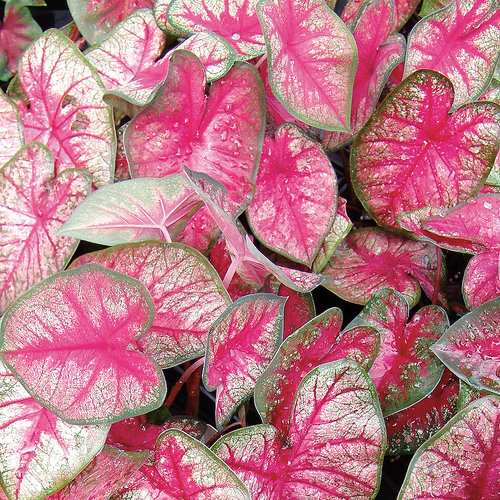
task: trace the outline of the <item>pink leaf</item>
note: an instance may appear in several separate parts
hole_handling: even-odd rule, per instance
[[[395,32],[399,31],[405,24],[414,12],[421,0],[394,0],[394,16],[392,28],[392,31]]]
[[[496,297],[500,296],[500,283],[499,268],[500,250],[496,250],[482,253],[474,257],[469,261],[465,270],[463,279],[462,290],[464,301],[468,309],[473,309]]]
[[[248,219],[255,235],[269,248],[297,262],[311,265],[331,227],[335,216],[337,200],[337,180],[328,158],[318,144],[310,139],[302,130],[292,124],[285,124],[277,130],[274,139],[265,139],[259,170],[257,175],[255,195],[247,210]]]
[[[162,240],[169,242],[178,235],[191,216],[200,207],[201,202],[184,178],[177,173],[160,179],[150,178],[133,179],[103,187],[93,193],[78,206],[69,219],[57,234],[66,235],[104,245],[114,245],[128,242],[150,240]]]
[[[87,424],[108,423],[152,410],[162,404],[166,391],[165,380],[160,369],[147,358],[135,350],[137,339],[147,331],[153,319],[154,307],[150,294],[139,281],[95,265],[87,265],[80,268],[60,273],[36,285],[18,299],[4,315],[0,328],[2,354],[8,365],[37,400],[69,423]]]
[[[497,458],[500,451],[499,435],[500,423],[500,401],[498,397],[491,396],[474,402],[455,416],[435,435],[424,444],[413,457],[400,492],[399,498],[403,500],[431,498],[442,499],[457,499],[480,498],[484,500],[493,500],[498,498],[500,472]]]
[[[392,70],[404,59],[405,41],[402,35],[390,35],[392,26],[391,21],[393,14],[393,0],[377,0],[367,4],[362,11],[354,29],[353,34],[358,50],[358,64],[353,87],[351,117],[351,126],[352,134],[333,132],[327,132],[323,135],[322,144],[328,149],[338,148],[342,144],[352,139],[367,121],[375,110],[380,96]]]
[[[61,488],[75,477],[93,458],[103,446],[109,426],[105,425],[95,426],[71,425],[61,420],[31,397],[8,369],[0,361],[0,403],[2,410],[0,414],[0,481],[9,499],[13,498],[21,500],[41,500],[51,493]]]
[[[156,61],[161,55],[166,41],[164,33],[157,26],[151,10],[139,10],[121,22],[107,35],[105,39],[85,52],[85,56],[98,72],[106,89],[110,91],[132,86],[145,90],[138,95],[132,95],[137,104],[144,104],[152,92],[166,77],[168,69],[168,64],[164,59]],[[143,93],[145,97],[141,100]]]
[[[280,285],[278,295],[283,297],[287,297],[284,310],[284,318],[283,339],[286,338],[310,320],[315,316],[315,306],[312,295],[309,293],[301,293],[291,289],[283,285]]]
[[[0,113],[2,117],[0,124],[0,167],[13,157],[18,150],[24,145],[24,136],[22,123],[19,112],[13,101],[12,101],[0,91]]]
[[[429,297],[433,297],[438,265],[435,246],[402,237],[376,227],[360,228],[349,234],[340,244],[322,272],[327,277],[324,286],[344,299],[354,303],[365,304],[376,293],[384,288],[392,288],[403,294],[412,307],[417,304],[420,294],[419,283]],[[444,301],[444,295],[439,291],[439,300]]]
[[[446,369],[440,381],[434,390],[427,396],[415,404],[385,418],[388,440],[387,455],[394,456],[412,454],[428,439],[433,435],[456,413],[459,387],[459,381]]]
[[[27,47],[35,40],[42,35],[42,31],[40,27],[32,17],[28,8],[19,0],[8,0],[5,6],[3,21],[0,25],[0,80],[5,81],[9,79],[17,70],[18,64],[22,54]]]
[[[238,59],[243,60],[251,59],[260,55],[265,51],[264,39],[255,8],[257,0],[217,0],[208,2],[197,0],[171,0],[167,13],[167,20],[175,28],[186,33],[192,33],[210,31],[215,33],[225,39],[233,48],[236,52]]]
[[[375,357],[379,342],[379,337],[375,329],[368,327],[355,328],[341,334],[342,322],[342,312],[336,308],[332,308],[313,319],[290,336],[283,342],[270,364],[258,380],[255,389],[255,404],[263,422],[273,424],[281,433],[286,433],[297,388],[307,373],[321,364],[345,358],[356,361],[367,370]]]
[[[102,450],[86,468],[70,483],[61,490],[50,496],[50,500],[78,500],[101,499],[108,498],[125,484],[129,478],[138,468],[142,466],[147,457],[147,452],[139,453],[134,453],[116,449],[109,446],[104,446]]]
[[[29,109],[20,105],[24,127],[26,142],[39,141],[50,149],[54,157],[57,172],[70,168],[86,168],[92,175],[93,186],[98,187],[112,182],[116,146],[114,127],[111,110],[102,100],[103,90],[102,85],[96,72],[72,42],[57,30],[49,30],[24,52],[19,67],[19,81],[29,103]]]
[[[496,0],[454,0],[446,7],[422,19],[413,29],[408,39],[408,46],[405,64],[405,77],[420,69],[429,69],[441,73],[450,79],[455,89],[454,109],[478,98],[488,85],[494,70],[500,48],[500,13]]]
[[[463,316],[449,328],[444,336],[431,348],[439,358],[453,373],[473,387],[477,389],[500,394],[500,371],[498,362],[500,357],[500,342],[498,336],[500,325],[499,307],[500,303],[500,296],[480,306]]]
[[[386,98],[359,134],[353,144],[351,160],[351,173],[356,193],[365,207],[380,225],[400,229],[395,218],[403,212],[429,206],[449,208],[476,194],[485,180],[496,155],[498,137],[500,133],[500,114],[495,104],[484,102],[463,106],[452,115],[447,115],[453,101],[453,91],[450,81],[434,72],[424,70],[411,75]]]
[[[259,163],[265,121],[264,92],[258,73],[248,64],[238,63],[221,79],[212,84],[208,99],[205,95],[204,68],[195,55],[185,51],[175,51],[171,56],[169,72],[166,82],[157,95],[154,102],[132,120],[125,133],[125,145],[133,176],[144,177],[161,177],[173,173],[183,173],[184,166],[207,174],[219,180],[226,187],[234,210],[249,202],[253,189],[254,176]],[[144,149],[144,142],[148,142],[148,149]]]
[[[322,0],[309,0],[305,3],[298,0],[260,0],[257,9],[268,48],[269,80],[275,95],[292,115],[308,124],[325,130],[349,132],[353,80],[357,63],[357,53],[355,41],[347,28]]]
[[[343,198],[339,196],[338,198],[337,211],[333,224],[322,245],[312,265],[312,270],[317,273],[322,272],[338,246],[345,238],[349,233],[352,227],[352,223],[347,213],[347,201]]]
[[[245,487],[228,466],[203,444],[181,431],[172,429],[162,433],[157,442],[153,466],[144,466],[140,469],[144,477],[158,493],[163,493],[153,498],[172,499],[189,498],[195,500],[251,500]]]
[[[427,306],[416,311],[408,325],[409,309],[408,304],[402,295],[393,290],[385,289],[375,296],[349,326],[369,326],[377,329],[381,338],[379,351],[369,372],[377,390],[383,411],[386,416],[408,407],[419,401],[434,389],[443,373],[443,366],[430,350],[431,346],[443,335],[449,325],[448,318],[444,310],[437,306]]]
[[[293,404],[288,434],[281,440],[278,430],[271,425],[253,426],[227,434],[214,445],[213,449],[236,473],[248,488],[254,500],[278,500],[286,498],[373,498],[378,488],[382,458],[385,450],[385,431],[374,388],[365,372],[353,361],[341,360],[319,366],[306,375],[299,387]]]
[[[178,29],[173,27],[170,23],[167,17],[167,11],[170,4],[173,0],[154,0],[153,11],[157,25],[161,29],[169,35],[179,38],[183,38],[186,37],[186,33]]]
[[[227,308],[211,327],[209,334],[203,376],[204,385],[210,391],[217,389],[215,418],[218,427],[222,429],[240,405],[251,397],[257,380],[271,361],[282,339],[284,307],[285,299],[269,294],[257,294],[243,297]]]
[[[113,27],[137,9],[144,8],[152,8],[155,0],[128,0],[124,2],[121,0],[68,0],[68,4],[72,17],[77,25],[79,30],[85,38],[91,45],[100,42]]]
[[[222,314],[231,303],[228,295],[215,271],[205,258],[195,250],[183,245],[147,242],[131,245],[122,245],[82,256],[73,263],[73,267],[91,263],[98,264],[117,272],[125,274],[140,281],[150,291],[155,307],[155,315],[150,330],[136,341],[138,348],[163,368],[171,367],[204,354],[209,329],[214,321]]]
[[[72,238],[56,236],[56,232],[68,218],[74,209],[85,197],[90,189],[90,175],[86,171],[79,169],[65,170],[55,177],[53,160],[49,151],[39,143],[29,143],[0,170],[0,315],[21,294],[40,281],[63,269],[75,250],[78,242]]]

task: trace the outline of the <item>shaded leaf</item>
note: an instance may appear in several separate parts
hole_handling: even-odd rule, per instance
[[[171,367],[204,354],[209,328],[231,303],[228,295],[215,271],[206,259],[194,249],[175,243],[171,244],[148,242],[129,245],[122,245],[81,256],[71,266],[75,267],[90,263],[98,264],[117,272],[125,274],[140,281],[150,291],[155,307],[155,314],[151,327],[137,342],[138,348],[163,368]]]
[[[286,442],[281,441],[278,430],[271,425],[253,426],[224,435],[213,447],[214,451],[231,467],[247,486],[253,499],[314,498],[337,498],[374,497],[378,490],[382,460],[385,448],[385,431],[375,390],[366,373],[353,361],[341,360],[319,366],[306,375],[298,389],[291,412],[291,418]]]
[[[103,446],[109,426],[105,425],[95,426],[79,426],[67,424],[41,405],[30,396],[12,373],[0,361],[0,403],[2,410],[0,414],[0,482],[8,497],[20,500],[41,500],[71,481],[93,458]]]
[[[284,285],[279,285],[278,296],[287,297],[284,310],[283,340],[310,320],[315,316],[315,306],[312,295],[311,293],[301,293],[289,288]]]
[[[35,40],[42,35],[42,31],[40,27],[34,19],[23,1],[17,0],[7,0],[5,7],[3,21],[0,25],[0,80],[7,81],[17,71],[17,67],[22,54],[27,47]]]
[[[292,405],[299,385],[307,373],[321,364],[345,358],[353,360],[361,364],[363,368],[368,369],[375,358],[379,343],[379,337],[375,329],[368,327],[356,327],[341,334],[342,322],[342,312],[337,308],[331,308],[311,320],[284,341],[269,365],[257,381],[255,392],[255,404],[263,422],[271,424],[281,432],[285,434],[288,428]]]
[[[459,384],[458,380],[446,369],[439,383],[431,393],[415,404],[385,418],[388,442],[386,454],[390,456],[413,454],[422,444],[439,430],[457,411]]]
[[[152,8],[155,0],[128,0],[124,2],[120,0],[68,0],[68,5],[71,15],[79,30],[88,42],[92,45],[100,42],[113,27],[137,9],[144,8]]]
[[[413,308],[420,296],[420,284],[429,297],[433,297],[438,265],[436,249],[433,245],[408,239],[394,234],[377,227],[367,227],[351,232],[339,245],[322,272],[327,278],[323,284],[326,288],[348,301],[365,305],[373,295],[384,288],[392,288],[403,294]],[[439,283],[443,280],[445,272],[442,268]],[[439,292],[439,300],[445,302],[443,293]]]
[[[151,324],[154,312],[151,296],[144,286],[136,280],[95,265],[88,265],[60,273],[36,285],[18,299],[4,315],[0,328],[2,357],[31,394],[45,406],[69,423],[87,424],[108,423],[152,410],[162,404],[166,391],[165,380],[160,369],[147,358],[135,350],[135,340],[145,333]]]
[[[412,459],[398,498],[402,500],[419,498],[456,499],[479,498],[492,500],[497,498],[500,485],[497,456],[500,450],[499,436],[500,420],[500,399],[496,397],[487,397],[474,402],[455,416],[434,436],[419,449]]]
[[[452,325],[438,342],[432,347],[433,351],[446,366],[461,379],[476,389],[493,392],[500,393],[500,371],[499,367],[500,351],[500,342],[498,335],[500,328],[500,297],[484,304],[465,315]]]
[[[197,0],[172,0],[168,6],[167,19],[171,26],[185,33],[192,33],[210,31],[222,37],[232,46],[240,60],[251,59],[260,55],[265,51],[264,39],[255,8],[257,0],[215,0],[208,2]]]
[[[211,84],[208,100],[205,95],[204,69],[197,57],[188,51],[175,51],[171,57],[167,80],[151,104],[131,121],[125,133],[125,146],[133,177],[161,177],[174,173],[182,173],[185,166],[217,178],[226,188],[234,210],[249,202],[253,191],[254,177],[259,163],[265,123],[264,92],[257,70],[245,63],[237,63],[224,77]],[[144,143],[148,143],[148,149],[144,149]]]
[[[76,248],[78,242],[72,238],[56,236],[56,232],[68,218],[76,206],[83,200],[90,190],[90,176],[87,171],[80,169],[65,170],[55,176],[53,159],[50,151],[39,143],[30,143],[18,152],[0,171],[0,315],[21,294],[40,281],[63,269],[68,262]]]
[[[26,142],[39,141],[50,149],[54,157],[57,172],[69,168],[86,168],[92,175],[93,186],[98,187],[112,182],[116,147],[115,135],[111,109],[102,100],[103,88],[98,75],[71,41],[57,30],[52,29],[47,31],[24,52],[19,67],[19,81],[29,103],[29,109],[21,103],[19,105],[23,122]]]
[[[132,474],[143,464],[147,457],[147,452],[135,453],[116,449],[109,446],[104,446],[102,450],[86,468],[70,483],[61,490],[50,496],[50,500],[76,500],[103,499],[107,498],[123,486]]]
[[[275,95],[292,115],[308,124],[325,130],[350,132],[350,117],[353,82],[357,64],[357,53],[356,44],[349,30],[322,0],[309,0],[305,2],[297,0],[260,0],[256,6],[267,44],[270,83]]]
[[[103,187],[94,192],[77,207],[69,219],[59,231],[59,235],[68,235],[103,245],[112,245],[137,241],[152,240],[162,240],[169,242],[178,235],[191,216],[200,207],[201,202],[184,178],[174,174],[161,179],[148,178],[134,179]]]
[[[257,176],[255,195],[247,210],[248,221],[255,235],[269,248],[295,261],[311,266],[319,250],[332,225],[335,216],[337,201],[337,180],[328,158],[318,144],[310,139],[302,130],[292,124],[286,124],[277,129],[274,139],[266,138],[264,142],[263,153]]]
[[[392,31],[395,32],[399,31],[405,24],[409,19],[419,4],[421,0],[394,0],[394,17],[393,22]]]
[[[448,6],[429,15],[418,23],[409,35],[407,53],[405,64],[405,77],[420,69],[429,69],[441,73],[452,81],[455,92],[453,109],[478,98],[490,82],[500,50],[500,12],[496,0],[453,0]]]
[[[427,306],[418,310],[407,324],[409,313],[408,303],[402,295],[392,289],[385,289],[373,297],[360,314],[350,323],[349,327],[360,326],[369,326],[377,329],[380,335],[380,347],[369,373],[376,387],[384,414],[386,416],[408,407],[419,401],[433,390],[438,383],[443,373],[443,366],[430,350],[431,346],[442,336],[449,325],[448,318],[444,310],[437,306]]]
[[[490,252],[485,252],[475,256],[468,263],[464,273],[462,288],[462,292],[465,303],[468,309],[473,309],[499,296],[500,296],[500,283],[499,268],[500,250],[494,250]]]
[[[6,96],[3,92],[0,92],[0,113],[2,117],[0,124],[0,167],[13,157],[16,152],[24,145],[24,136],[22,123],[19,112],[13,101]]]
[[[496,154],[500,132],[500,108],[488,101],[463,106],[452,115],[447,115],[453,101],[453,90],[449,80],[435,72],[423,70],[412,74],[389,94],[361,131],[353,144],[351,159],[351,173],[355,190],[361,202],[380,225],[399,229],[396,218],[400,213],[424,207],[437,207],[450,208],[476,194],[486,179]]]
[[[256,294],[243,297],[228,307],[214,323],[209,331],[203,374],[204,385],[210,391],[217,389],[215,418],[218,428],[222,429],[243,402],[251,397],[256,382],[272,359],[282,340],[285,298],[270,294]]]
[[[441,9],[450,4],[452,0],[423,0],[422,5],[419,12],[419,17],[424,17],[436,11]]]

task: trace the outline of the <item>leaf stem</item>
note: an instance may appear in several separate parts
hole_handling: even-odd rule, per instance
[[[241,261],[239,258],[232,258],[231,263],[227,270],[223,280],[223,285],[227,290]]]
[[[257,62],[255,66],[256,69],[260,69],[259,68],[267,59],[267,53],[266,51]]]
[[[237,421],[232,423],[228,425],[223,429],[215,434],[207,441],[206,446],[209,447],[219,439],[226,432],[234,427],[241,426],[241,422]]]
[[[437,245],[436,247],[437,263],[435,283],[434,284],[434,290],[432,299],[432,303],[433,305],[437,304],[440,287],[441,278],[442,262],[442,255],[439,247]]]
[[[201,357],[190,366],[186,370],[171,390],[170,394],[165,402],[165,407],[170,408],[185,382],[187,381],[192,374],[197,369],[204,364],[205,357]]]

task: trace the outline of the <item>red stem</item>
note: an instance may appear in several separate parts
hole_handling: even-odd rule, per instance
[[[204,364],[205,357],[201,357],[190,366],[186,370],[181,377],[174,386],[171,391],[170,394],[165,402],[165,407],[170,408],[181,389],[184,384],[189,378],[198,368]]]
[[[441,278],[442,262],[442,255],[439,247],[436,246],[437,263],[436,276],[434,286],[434,290],[432,299],[432,303],[433,305],[437,304],[440,287]]]

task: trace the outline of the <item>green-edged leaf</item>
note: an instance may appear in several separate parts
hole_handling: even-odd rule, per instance
[[[55,177],[54,164],[50,151],[39,143],[30,143],[17,153],[12,159],[0,169],[0,315],[21,294],[40,281],[63,269],[76,249],[78,242],[72,238],[56,236],[56,232],[68,218],[77,205],[82,202],[90,190],[90,176],[87,171],[80,169],[65,170]]]
[[[231,303],[230,299],[218,275],[205,257],[192,248],[176,243],[145,242],[136,244],[122,245],[81,256],[71,266],[75,267],[90,263],[98,264],[136,279],[145,285],[151,294],[155,307],[155,315],[150,329],[137,342],[138,348],[163,368],[171,367],[204,354],[209,328]]]
[[[5,314],[0,325],[1,344],[0,349],[3,358],[31,395],[56,414],[68,422],[81,424],[110,423],[157,408],[163,401],[167,389],[162,372],[151,360],[135,350],[135,341],[147,331],[153,321],[154,307],[150,294],[144,286],[136,280],[96,265],[87,265],[60,273],[36,285],[18,299]]]
[[[225,310],[210,328],[207,345],[206,358],[203,373],[203,381],[206,388],[211,391],[217,389],[216,402],[216,423],[219,428],[223,428],[240,405],[252,396],[256,382],[272,359],[282,339],[285,299],[272,294],[256,294],[240,298]]]
[[[428,16],[430,14],[445,7],[450,4],[452,0],[423,0],[419,13],[419,16],[422,17]]]
[[[92,426],[81,426],[67,424],[41,405],[29,395],[13,374],[0,361],[0,483],[9,500],[41,500],[71,481],[93,458],[104,444],[109,427],[108,425]]]
[[[263,29],[268,51],[269,81],[275,95],[293,116],[308,124],[325,130],[349,132],[353,82],[357,65],[357,53],[356,44],[350,32],[338,17],[328,8],[323,0],[260,0],[257,9]]]
[[[446,366],[461,379],[476,389],[493,392],[500,394],[500,342],[499,338],[500,326],[500,297],[484,304],[465,315],[452,325],[441,339],[432,347],[433,351]]]
[[[255,389],[255,404],[263,422],[273,424],[280,432],[285,433],[288,427],[292,405],[298,386],[306,374],[314,368],[324,363],[345,358],[357,361],[364,368],[368,370],[375,358],[379,343],[379,336],[374,328],[366,327],[356,327],[342,334],[340,332],[342,325],[342,312],[336,308],[332,308],[317,316],[300,328],[283,342],[269,365],[258,380]]]
[[[39,141],[50,149],[54,157],[57,172],[69,168],[86,168],[92,175],[93,186],[98,187],[112,182],[113,176],[116,146],[116,142],[111,108],[102,101],[103,91],[102,84],[97,73],[71,41],[57,30],[52,29],[47,31],[24,52],[19,67],[19,81],[29,103],[29,108],[19,103],[23,121],[26,142]]]
[[[398,500],[423,499],[431,498],[438,499],[472,499],[493,500],[497,498],[500,486],[500,474],[498,457],[500,453],[500,398],[492,396],[474,402],[456,415],[435,435],[420,447],[411,462],[399,495]]]
[[[287,436],[281,441],[279,432],[271,425],[253,426],[227,434],[214,444],[213,449],[236,473],[249,489],[252,498],[259,499],[279,500],[289,498],[373,498],[378,490],[381,473],[381,466],[386,444],[385,430],[375,390],[369,378],[356,362],[348,360],[341,360],[321,365],[313,370],[302,380],[293,404]]]
[[[111,245],[152,239],[171,242],[180,232],[192,215],[202,204],[183,176],[175,173],[160,179],[150,178],[134,179],[103,187],[93,193],[79,205],[58,233],[105,245]]]
[[[384,288],[392,288],[403,294],[413,308],[420,296],[420,284],[430,298],[436,293],[440,301],[445,302],[443,293],[435,290],[436,276],[438,268],[438,252],[433,245],[402,237],[378,227],[367,227],[351,232],[339,245],[322,272],[327,278],[323,284],[326,288],[348,301],[365,305],[373,295]],[[445,272],[443,265],[438,283],[443,280]]]

